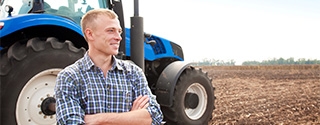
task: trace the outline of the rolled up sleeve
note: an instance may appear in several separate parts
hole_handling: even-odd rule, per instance
[[[138,83],[139,88],[138,90],[140,94],[136,94],[138,95],[142,94],[143,95],[148,95],[149,99],[149,107],[147,109],[150,114],[152,118],[152,125],[160,125],[163,119],[163,115],[161,110],[160,107],[160,106],[156,100],[156,96],[152,94],[152,93],[148,85],[148,83],[145,76],[141,69],[141,71],[137,73],[139,77],[137,78],[139,78],[136,82],[137,85]]]
[[[150,114],[151,114],[152,120],[152,125],[160,125],[163,119],[163,115],[161,111],[160,106],[156,101],[156,97],[153,95],[151,95],[150,105],[147,109]]]
[[[55,90],[56,102],[56,114],[57,124],[62,125],[67,125],[65,124],[72,125],[80,125],[85,123],[84,120],[84,116],[85,114],[83,109],[81,108],[79,98],[77,95],[79,95],[79,94],[76,89],[76,84],[74,78],[71,77],[70,73],[62,71],[58,75],[56,82]]]

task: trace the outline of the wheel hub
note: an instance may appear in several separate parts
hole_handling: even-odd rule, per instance
[[[56,102],[55,98],[51,97],[46,98],[42,103],[41,106],[41,111],[46,115],[54,115],[56,113],[55,108],[55,100]]]
[[[198,119],[202,117],[204,113],[205,113],[208,102],[207,101],[207,97],[208,99],[207,93],[204,87],[199,83],[192,83],[187,89],[187,91],[185,95],[185,112],[188,117],[193,120],[197,120]]]
[[[187,93],[185,99],[185,107],[188,108],[194,109],[198,106],[199,102],[199,98],[197,94],[193,93]]]

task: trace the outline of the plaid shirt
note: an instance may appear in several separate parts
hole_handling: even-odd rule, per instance
[[[147,109],[152,118],[152,124],[156,125],[161,123],[163,116],[159,105],[156,101],[156,97],[151,93],[143,71],[138,66],[126,61],[119,60],[113,57],[114,62],[111,69],[107,73],[106,77],[104,77],[102,70],[94,65],[94,64],[86,52],[84,57],[80,59],[73,64],[67,67],[58,74],[55,88],[56,100],[56,115],[58,124],[84,124],[84,118],[85,114],[108,113],[114,112],[118,113],[123,112],[129,112],[132,106],[133,101],[140,95],[149,95],[149,106]]]

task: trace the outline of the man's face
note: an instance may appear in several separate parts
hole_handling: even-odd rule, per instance
[[[122,40],[121,36],[122,30],[118,19],[112,19],[107,16],[99,16],[99,17],[96,21],[96,28],[93,28],[92,31],[93,45],[95,49],[101,53],[108,55],[116,55],[118,54],[118,50],[120,45],[120,41]]]

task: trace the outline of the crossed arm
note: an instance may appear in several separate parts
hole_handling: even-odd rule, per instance
[[[149,106],[148,100],[149,102],[149,100],[148,96],[140,96],[133,102],[133,106],[130,112],[118,113],[101,113],[89,115],[85,115],[85,118],[84,118],[86,125],[106,125],[110,124],[115,125],[121,125],[125,124],[136,125],[151,125],[152,119],[150,113],[149,113],[146,108]]]

